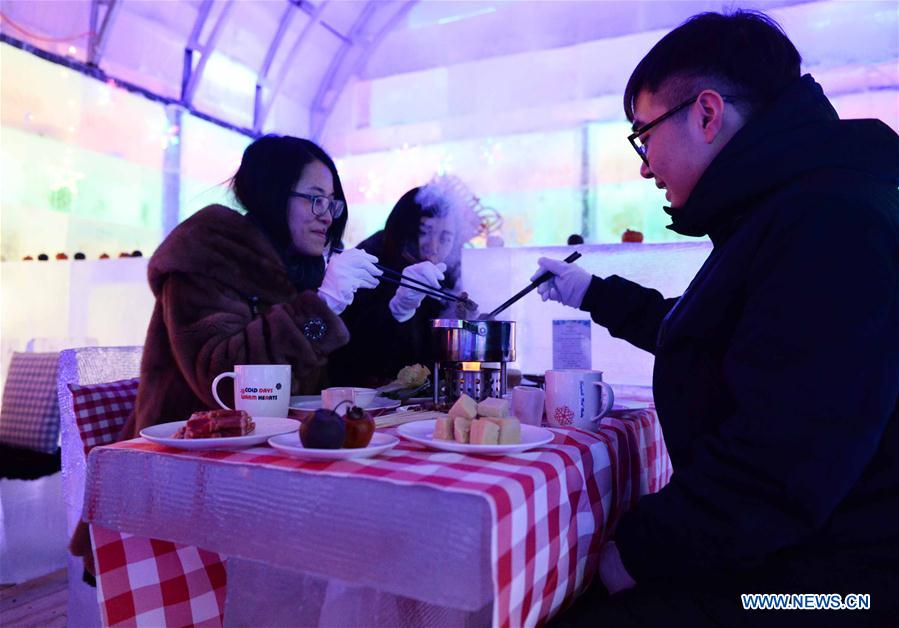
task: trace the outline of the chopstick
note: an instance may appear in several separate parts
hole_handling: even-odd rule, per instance
[[[481,319],[482,320],[492,320],[497,314],[506,309],[543,283],[552,278],[553,273],[547,271],[539,276],[526,287]],[[582,256],[577,250],[563,260],[566,263],[571,263]]]
[[[390,268],[377,263],[373,264],[385,274],[381,279],[397,285],[421,292],[433,298],[463,302],[466,300],[425,283],[416,279],[405,276],[401,273]],[[342,253],[344,249],[333,248],[331,252],[338,253]],[[400,281],[410,282],[426,289],[426,291],[418,287]]]
[[[463,299],[454,295],[437,290],[433,288],[428,289],[415,285],[404,283],[390,276],[386,273],[380,277],[380,280],[420,292],[430,297],[440,300],[449,300],[463,302]],[[406,281],[414,281],[407,277],[402,277]]]
[[[433,419],[441,414],[435,411],[407,411],[380,416],[375,418],[375,424],[378,429],[389,427],[393,427],[407,423],[424,420]]]

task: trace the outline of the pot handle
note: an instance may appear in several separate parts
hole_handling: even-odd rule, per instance
[[[463,320],[462,323],[464,329],[476,335],[485,336],[487,331],[486,325],[482,323],[478,323],[466,320]]]

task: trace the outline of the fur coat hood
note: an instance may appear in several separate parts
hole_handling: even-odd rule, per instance
[[[285,265],[267,236],[242,214],[223,206],[214,205],[204,208],[180,224],[157,249],[148,265],[148,280],[156,301],[145,341],[135,413],[122,432],[122,438],[131,438],[148,425],[187,418],[194,411],[218,407],[211,393],[211,381],[221,372],[232,371],[235,364],[290,364],[292,368],[292,394],[318,393],[327,383],[324,376],[328,354],[348,341],[349,335],[343,323],[312,290],[298,292],[288,276]],[[226,382],[219,386],[219,396],[230,405],[234,389]]]

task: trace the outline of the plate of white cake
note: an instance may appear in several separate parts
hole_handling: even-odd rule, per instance
[[[446,415],[440,415],[435,419],[404,424],[397,428],[397,433],[408,440],[419,443],[436,450],[474,454],[505,454],[525,451],[552,441],[554,435],[549,429],[523,424],[509,413],[509,401],[505,399],[487,398],[479,403],[467,395],[462,395]]]

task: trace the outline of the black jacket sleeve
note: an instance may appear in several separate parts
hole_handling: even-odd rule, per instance
[[[430,319],[438,317],[443,305],[439,302],[426,297],[410,320],[403,322],[396,321],[389,309],[389,303],[395,294],[397,285],[382,281],[376,288],[357,291],[353,302],[341,315],[350,333],[350,343],[333,353],[329,359],[329,374],[332,385],[344,385],[376,387],[393,381],[402,367],[420,362],[432,369],[430,345]]]
[[[655,353],[658,331],[663,319],[677,301],[677,298],[665,299],[657,290],[646,288],[616,275],[603,279],[594,276],[585,296],[580,309],[589,312],[594,322],[607,328],[612,336],[623,339],[638,347],[651,353]]]
[[[624,515],[615,534],[624,565],[637,581],[674,580],[720,568],[756,566],[780,550],[802,543],[824,527],[877,453],[899,395],[899,224],[886,213],[833,211],[838,199],[830,199],[831,206],[809,202],[800,209],[784,207],[791,219],[772,226],[747,273],[747,300],[722,363],[724,383],[736,404],[719,428],[694,442],[689,463],[677,469],[670,483],[658,493],[642,497],[636,510]],[[873,514],[866,523],[882,527],[888,524]]]

